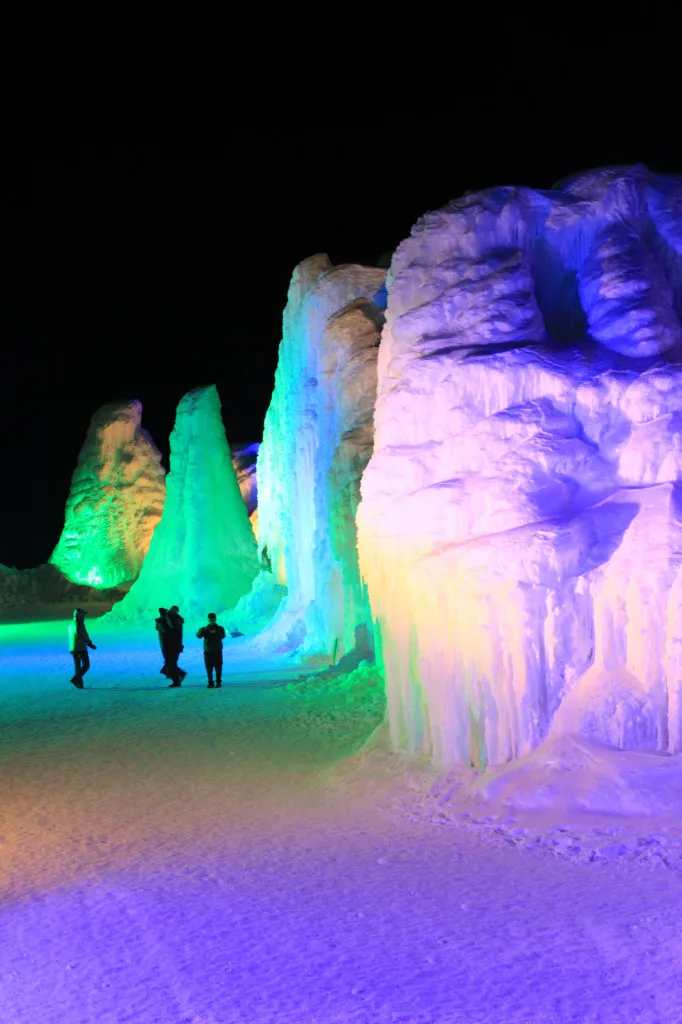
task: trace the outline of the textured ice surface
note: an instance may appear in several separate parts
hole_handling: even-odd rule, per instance
[[[162,512],[165,495],[165,474],[159,453],[149,435],[141,426],[142,405],[138,400],[106,404],[92,418],[72,481],[66,508],[64,529],[50,560],[70,580],[76,583],[105,588],[124,585],[137,578]]]
[[[231,445],[232,460],[234,465],[241,494],[250,517],[256,510],[258,501],[257,494],[257,458],[260,445],[257,441],[247,444]]]
[[[526,753],[550,733],[574,732],[619,747],[673,752],[682,749],[682,505],[682,370],[680,360],[682,293],[682,179],[660,178],[637,166],[582,175],[549,193],[507,187],[467,196],[422,219],[396,251],[389,274],[387,320],[379,352],[374,454],[363,477],[358,522],[360,558],[383,648],[393,743],[400,749],[433,756],[438,763],[497,764]]]
[[[333,267],[326,255],[317,255],[301,263],[293,274],[283,321],[283,332],[272,400],[267,413],[258,461],[259,511],[257,525],[260,551],[266,550],[272,566],[270,579],[262,580],[236,611],[243,630],[270,606],[273,585],[287,585],[288,593],[271,628],[289,644],[302,642],[306,651],[339,656],[355,645],[357,628],[367,627],[370,617],[366,593],[359,576],[355,524],[360,479],[372,449],[377,347],[383,320],[378,293],[385,282],[385,270],[354,265]]]
[[[170,440],[171,454],[164,510],[139,577],[125,598],[111,613],[115,618],[132,619],[156,616],[158,607],[178,604],[184,616],[205,616],[207,612],[231,608],[250,587],[258,569],[256,543],[239,487],[220,413],[220,402],[216,388],[211,386],[190,391],[180,402]]]

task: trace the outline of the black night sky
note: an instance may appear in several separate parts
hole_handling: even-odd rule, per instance
[[[539,80],[536,68],[488,84],[475,100],[458,90],[438,104],[401,109],[396,96],[376,90],[373,101],[345,115],[342,94],[326,112],[294,127],[296,111],[232,112],[220,129],[199,142],[176,136],[163,142],[48,142],[14,147],[1,197],[3,265],[0,312],[2,348],[0,563],[26,568],[46,561],[59,536],[70,478],[92,414],[104,401],[135,396],[144,403],[143,423],[165,455],[177,403],[186,390],[203,383],[218,383],[229,441],[259,440],[273,384],[282,313],[291,271],[301,259],[324,250],[335,264],[354,261],[372,264],[404,238],[418,217],[467,191],[507,183],[547,188],[570,173],[595,166],[641,162],[660,172],[682,173],[677,95],[652,53],[646,77],[621,64],[576,86],[575,55],[569,51],[553,60],[553,82]]]

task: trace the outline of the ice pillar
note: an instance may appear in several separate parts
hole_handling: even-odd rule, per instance
[[[370,621],[365,589],[358,572],[354,514],[359,496],[359,481],[372,449],[373,411],[376,388],[376,354],[383,319],[381,311],[385,270],[355,265],[333,267],[325,254],[304,261],[294,272],[286,306],[273,396],[266,418],[258,465],[259,497],[258,529],[260,550],[267,549],[275,580],[289,589],[281,615],[301,623],[305,650],[338,656],[354,645],[356,629]]]
[[[165,494],[165,475],[160,455],[149,435],[141,427],[142,406],[138,400],[104,405],[92,418],[72,481],[66,508],[64,529],[50,560],[70,581],[100,588],[119,587],[137,578],[163,510]]]
[[[138,580],[112,614],[115,618],[132,619],[154,616],[158,607],[178,604],[186,617],[199,616],[233,607],[250,587],[258,568],[256,543],[239,487],[222,421],[217,390],[212,386],[191,390],[180,402],[170,440],[171,454],[164,510]]]

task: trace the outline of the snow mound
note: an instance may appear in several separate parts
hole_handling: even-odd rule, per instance
[[[489,773],[471,778],[460,790],[460,796],[483,802],[494,808],[541,812],[546,810],[567,815],[579,813],[602,814],[624,817],[651,817],[663,815],[678,815],[682,809],[682,755],[665,756],[634,750],[617,750],[583,737],[565,737],[548,740],[527,757]]]
[[[346,756],[357,755],[358,735],[365,736],[379,727],[385,716],[386,703],[383,674],[380,667],[372,660],[363,659],[358,662],[353,653],[346,656],[339,665],[306,674],[285,686],[278,688],[277,699],[283,701],[294,700],[299,723],[313,732],[324,734],[329,729],[340,737],[345,732],[352,741],[352,749],[346,750]]]
[[[682,757],[617,750],[580,737],[563,737],[546,741],[528,756],[486,773],[460,766],[438,771],[432,762],[415,760],[393,752],[386,723],[377,728],[362,748],[353,756],[336,765],[330,776],[332,783],[352,796],[355,791],[379,793],[397,820],[455,830],[495,846],[516,849],[521,854],[533,854],[598,866],[635,864],[656,869],[671,869],[682,874]]]
[[[335,667],[305,675],[282,688],[283,691],[298,698],[318,698],[323,693],[330,695],[342,695],[348,703],[365,702],[368,695],[382,697],[384,688],[383,674],[380,667],[372,660],[362,660],[354,669],[344,672]]]

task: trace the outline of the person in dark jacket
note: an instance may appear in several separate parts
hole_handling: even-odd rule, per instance
[[[213,673],[216,677],[215,686],[219,688],[222,686],[223,642],[226,636],[224,628],[217,623],[215,613],[208,613],[208,623],[197,631],[196,638],[203,639],[205,664],[208,680],[208,688],[214,688]]]
[[[155,625],[158,635],[159,642],[163,660],[163,664],[160,670],[160,674],[167,676],[166,659],[166,638],[168,630],[168,625],[166,619],[168,612],[167,608],[159,607],[159,617],[156,618]]]
[[[73,658],[75,673],[70,682],[78,689],[84,688],[83,677],[88,671],[90,667],[88,648],[96,651],[96,647],[92,642],[85,626],[84,619],[86,614],[85,610],[78,608],[74,611],[73,620],[69,625],[69,647]]]
[[[180,616],[178,606],[171,606],[165,617],[166,626],[164,635],[165,673],[171,680],[170,687],[180,687],[187,673],[178,665],[179,654],[184,650],[183,641],[183,631],[184,619]]]

